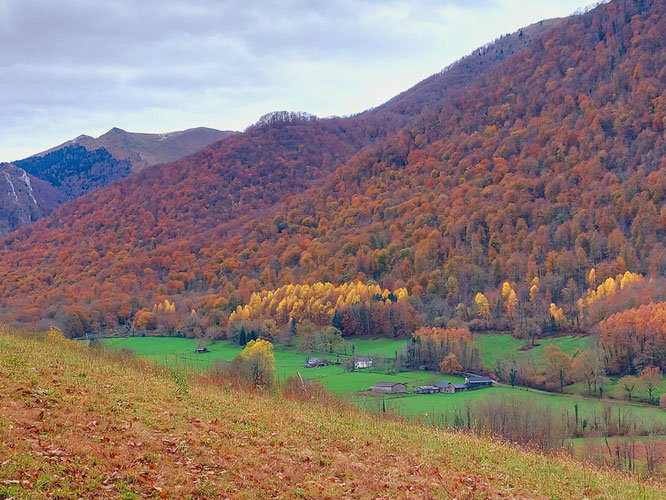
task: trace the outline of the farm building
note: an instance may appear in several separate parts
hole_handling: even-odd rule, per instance
[[[466,377],[465,382],[469,387],[469,389],[475,389],[492,386],[492,380],[488,377]]]
[[[407,387],[404,383],[390,382],[376,382],[370,389],[371,391],[376,392],[388,393],[392,394],[399,393],[407,393]]]
[[[437,383],[436,386],[438,388],[439,392],[446,393],[454,393],[455,391],[451,382],[447,381],[444,380]]]
[[[318,358],[314,357],[308,358],[304,368],[310,368],[321,367],[326,366],[326,363]]]
[[[195,353],[200,354],[209,352],[207,348],[205,347],[198,347],[195,349]]]
[[[448,394],[452,394],[457,392],[461,392],[466,391],[471,389],[467,384],[454,384],[450,382],[446,381],[438,382],[436,386],[438,387],[440,392]]]
[[[356,358],[355,357],[354,364],[355,369],[359,369],[368,368],[372,366],[373,362],[372,358],[371,358],[367,356],[360,356]]]
[[[414,390],[415,395],[416,394],[428,394],[439,393],[440,391],[439,387],[435,386],[420,386]]]

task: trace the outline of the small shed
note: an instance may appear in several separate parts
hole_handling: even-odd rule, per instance
[[[202,346],[195,348],[195,353],[198,354],[208,353],[209,352],[207,348],[207,347]]]
[[[354,366],[357,370],[358,369],[368,368],[372,366],[373,362],[372,358],[371,358],[367,356],[360,356],[354,359]]]
[[[466,377],[465,380],[467,386],[468,384],[469,389],[475,389],[492,386],[492,378],[485,376],[480,377]]]
[[[466,391],[470,389],[470,387],[466,383],[464,384],[451,384],[453,388],[453,392],[461,392]]]
[[[400,393],[407,393],[407,387],[405,384],[396,382],[376,382],[370,389],[371,391],[391,394]]]
[[[326,365],[326,363],[318,358],[314,357],[308,358],[304,368],[309,368],[322,367]]]

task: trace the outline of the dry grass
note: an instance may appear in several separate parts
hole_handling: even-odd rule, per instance
[[[96,353],[51,334],[41,339],[3,330],[0,334],[0,498],[92,498],[331,498],[586,498],[664,498],[666,491],[660,484],[641,483],[613,471],[594,469],[567,457],[546,457],[491,440],[395,421],[381,420],[344,406],[309,404],[272,395],[251,394],[118,355]]]

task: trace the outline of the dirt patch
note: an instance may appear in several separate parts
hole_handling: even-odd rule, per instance
[[[524,345],[518,348],[518,350],[523,351],[527,351],[537,347],[541,345],[542,344],[536,343],[534,344],[532,344]]]

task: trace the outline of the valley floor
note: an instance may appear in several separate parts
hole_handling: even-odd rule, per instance
[[[414,388],[423,385],[433,385],[442,379],[457,383],[463,382],[463,378],[426,371],[411,371],[388,374],[376,369],[367,369],[351,372],[335,365],[305,369],[304,365],[308,356],[297,349],[275,345],[276,373],[280,380],[299,374],[304,378],[319,380],[324,387],[345,398],[363,409],[376,412],[383,406],[405,416],[422,420],[427,423],[444,424],[452,422],[455,412],[464,409],[466,404],[491,396],[501,398],[525,400],[564,413],[574,414],[574,405],[578,405],[581,418],[590,421],[601,419],[605,405],[611,406],[614,415],[619,411],[632,417],[643,428],[666,427],[666,412],[656,407],[633,404],[619,400],[602,400],[566,394],[550,393],[534,389],[502,385],[488,389],[450,394],[412,394]],[[171,337],[130,337],[102,339],[103,344],[114,349],[130,349],[138,356],[149,361],[202,371],[208,369],[217,361],[230,361],[242,351],[241,347],[229,341],[218,341],[207,346],[210,352],[196,355],[197,340]],[[505,360],[513,356],[525,356],[538,361],[543,354],[543,346],[554,343],[566,351],[586,348],[589,342],[587,338],[563,337],[540,341],[540,347],[526,351],[519,351],[520,341],[508,335],[478,335],[477,339],[484,347],[484,358],[497,350]],[[353,339],[356,354],[360,355],[392,357],[404,347],[406,341],[386,338],[368,339]],[[373,384],[382,381],[406,383],[411,393],[380,398],[365,393]],[[313,355],[334,361],[346,359],[349,355],[318,353]]]

